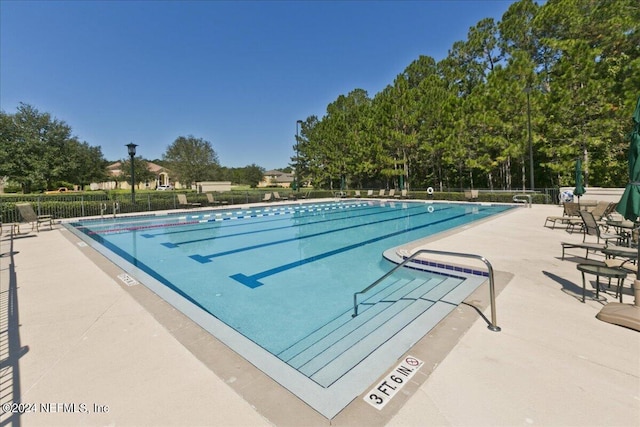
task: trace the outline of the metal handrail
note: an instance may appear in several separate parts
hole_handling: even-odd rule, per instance
[[[411,255],[384,275],[362,290],[353,294],[354,310],[352,317],[356,317],[358,314],[358,304],[357,299],[358,295],[363,294],[367,292],[398,270],[413,260],[419,255],[425,253],[429,253],[438,255],[455,256],[466,258],[478,259],[485,263],[488,269],[491,312],[491,321],[487,329],[497,332],[501,330],[496,321],[495,292],[494,277],[493,268],[491,264],[485,257],[474,254],[461,253],[426,249],[420,249]]]
[[[512,198],[514,202],[519,203],[527,203],[525,200],[521,199],[522,197],[526,197],[528,200],[528,206],[530,209],[532,206],[532,197],[531,195],[523,194],[521,195],[514,195],[513,198]]]

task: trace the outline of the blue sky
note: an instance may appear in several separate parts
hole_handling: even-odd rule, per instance
[[[465,40],[469,29],[486,16],[499,20],[513,1],[286,1],[184,1],[0,1],[0,109],[13,114],[21,101],[66,122],[80,140],[101,148],[108,161],[127,157],[125,143],[136,142],[140,156],[150,160],[160,157],[177,137],[190,135],[210,141],[223,166],[240,167],[254,163],[267,169],[286,167],[293,153],[297,120],[313,115],[324,116],[328,103],[358,87],[366,90],[372,98],[421,54],[442,60],[456,40]]]

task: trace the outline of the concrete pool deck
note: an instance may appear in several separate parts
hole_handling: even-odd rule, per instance
[[[24,415],[0,413],[0,425],[177,425],[249,426],[358,425],[419,426],[518,425],[635,426],[640,424],[640,333],[599,321],[595,316],[603,304],[592,300],[580,303],[582,285],[575,259],[560,261],[560,241],[581,241],[581,236],[543,227],[546,216],[560,214],[557,205],[518,209],[458,231],[437,236],[425,243],[428,248],[481,254],[489,260],[504,282],[497,298],[497,322],[502,332],[488,331],[486,321],[471,308],[461,306],[456,313],[469,322],[469,328],[456,334],[457,321],[443,321],[415,351],[439,353],[443,356],[428,362],[381,412],[366,404],[360,396],[332,420],[323,418],[207,334],[139,285],[129,287],[116,277],[121,271],[90,249],[77,244],[78,239],[62,227],[12,238],[3,233],[0,242],[0,403],[23,402]],[[627,280],[624,302],[632,303]]]

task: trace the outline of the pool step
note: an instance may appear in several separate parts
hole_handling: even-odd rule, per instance
[[[351,318],[352,311],[347,312],[283,352],[278,356],[289,364],[324,387],[328,387],[384,343],[391,339],[411,323],[420,323],[416,334],[409,334],[414,341],[405,344],[409,347],[457,306],[448,301],[448,295],[455,294],[455,290],[461,283],[461,279],[449,278],[433,278],[425,281],[420,279],[400,279],[373,295],[360,306],[358,317]]]
[[[362,300],[359,309],[359,314],[356,318],[352,318],[353,310],[349,310],[299,341],[289,348],[278,354],[279,358],[291,364],[292,359],[315,344],[324,339],[338,333],[337,331],[344,330],[344,324],[350,324],[352,329],[354,329],[365,323],[387,307],[395,300],[425,284],[424,280],[412,280],[400,279],[394,281],[389,285],[385,286],[381,284],[380,288],[372,290],[370,296],[365,294],[366,299]],[[441,280],[435,279],[432,286],[436,286]],[[333,336],[335,340],[336,335]]]

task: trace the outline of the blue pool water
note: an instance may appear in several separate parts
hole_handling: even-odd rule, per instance
[[[199,212],[179,215],[94,220],[72,223],[74,227],[236,330],[276,356],[318,328],[352,309],[353,293],[363,289],[389,270],[392,265],[381,257],[386,249],[475,221],[503,211],[510,207],[456,204],[428,204],[416,202],[340,201],[331,203],[286,205],[239,210]]]

